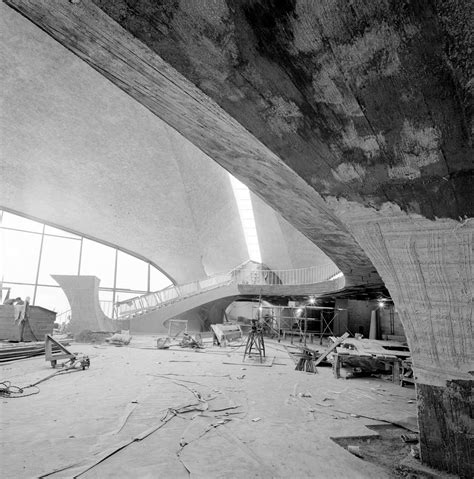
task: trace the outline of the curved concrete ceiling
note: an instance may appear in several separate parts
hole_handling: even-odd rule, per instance
[[[122,29],[91,2],[43,4],[25,4],[17,0],[8,2],[30,18],[40,23],[42,28],[90,64],[101,73],[183,134],[202,150],[244,182],[258,195],[278,211],[293,225],[327,254],[341,268],[350,284],[365,283],[382,284],[380,277],[366,254],[346,227],[305,179],[298,175],[280,158],[188,81],[156,55]],[[242,105],[249,115],[246,121],[252,121],[253,115],[240,92],[232,101],[238,102],[241,96],[243,101]],[[202,66],[213,82],[225,84],[211,74],[213,70],[203,62]],[[205,57],[211,61],[215,53],[208,52]],[[173,58],[179,63],[180,56],[177,51]]]
[[[2,128],[0,206],[116,246],[151,261],[178,283],[183,283],[215,273],[229,270],[248,259],[248,255],[239,216],[227,172],[176,131],[131,98],[43,32],[5,5],[0,4],[2,40],[0,45],[2,96]],[[290,252],[275,254],[267,241],[265,258],[277,269],[287,268]],[[331,261],[314,245],[310,243],[306,265],[326,264]],[[272,232],[261,228],[262,237],[276,238]],[[274,217],[275,213],[267,206],[266,217]],[[299,235],[290,228],[286,235]],[[278,229],[279,241],[286,241]]]
[[[294,269],[305,268],[312,265],[318,265],[322,267],[329,267],[332,273],[334,264],[319,248],[315,248],[313,243],[286,220],[281,215],[277,213],[256,195],[251,195],[262,258],[262,262],[271,269],[275,270],[280,269]]]
[[[473,1],[338,1],[210,1],[82,0],[77,2],[5,0],[159,117],[164,119],[207,154],[230,171],[313,242],[320,242],[322,248],[346,273],[350,283],[375,284],[381,274],[396,305],[409,342],[419,402],[420,450],[424,462],[470,478],[473,472],[466,455],[470,445],[468,421],[472,384],[473,345],[472,254],[474,241],[473,166]]]
[[[1,168],[2,184],[0,204],[5,207],[113,244],[152,261],[179,283],[234,267],[248,258],[239,217],[227,173],[187,140],[29,22],[2,4],[2,42],[1,47],[3,103],[2,108],[2,155]]]

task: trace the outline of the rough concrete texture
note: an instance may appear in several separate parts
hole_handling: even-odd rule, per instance
[[[474,368],[474,355],[472,313],[473,236],[474,225],[471,219],[461,223],[448,219],[432,221],[420,216],[406,214],[399,209],[388,204],[379,212],[365,208],[357,204],[335,200],[334,205],[339,214],[351,227],[352,232],[365,247],[389,289],[406,332],[413,358],[418,380],[423,383],[442,386],[448,378],[467,379]]]
[[[419,416],[421,449],[423,460],[442,470],[445,470],[459,474],[462,478],[469,478],[474,476],[474,461],[472,445],[473,429],[473,396],[474,380],[454,380],[447,382],[446,388],[424,385],[417,385],[417,396]],[[447,454],[439,454],[439,451],[447,451]],[[452,427],[451,421],[456,423],[456,427]]]
[[[323,267],[334,265],[333,261],[318,248],[315,248],[315,244],[297,230],[277,212],[269,206],[255,194],[251,194],[251,198],[262,259],[262,263],[272,270],[285,269],[294,269],[305,268],[309,265],[317,265]],[[281,196],[284,197],[286,192],[281,190]]]
[[[471,477],[466,473],[472,465],[472,457],[465,453],[472,445],[472,433],[466,427],[471,419],[466,411],[472,409],[472,395],[459,395],[448,385],[458,383],[472,384],[472,375],[474,371],[474,335],[472,319],[473,250],[474,226],[471,218],[461,223],[447,219],[432,221],[420,216],[406,214],[397,208],[387,204],[381,211],[369,210],[359,205],[335,200],[339,213],[351,226],[352,232],[365,247],[369,256],[377,267],[394,300],[406,334],[412,356],[415,378],[419,391],[419,423],[424,435],[421,445],[422,457],[428,464],[454,472],[464,477]]]
[[[59,284],[67,298],[71,308],[71,319],[69,324],[69,328],[72,333],[77,334],[84,330],[99,331],[115,331],[113,320],[105,315],[100,306],[98,295],[100,281],[98,277],[92,276],[56,275],[52,275],[53,279]]]
[[[339,195],[371,206],[393,201],[406,211],[419,213],[429,218],[446,217],[457,218],[472,215],[472,205],[466,195],[472,178],[472,147],[472,2],[349,2],[334,0],[319,2],[294,1],[274,2],[243,1],[210,9],[211,15],[202,15],[198,6],[184,8],[179,2],[160,3],[95,0],[94,3],[199,87],[324,195]]]

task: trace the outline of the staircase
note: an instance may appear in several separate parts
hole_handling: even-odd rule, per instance
[[[171,286],[159,291],[147,294],[116,303],[117,319],[131,319],[165,307],[168,311],[167,317],[172,317],[185,311],[217,299],[243,294],[250,295],[282,295],[313,294],[334,291],[343,287],[345,278],[335,265],[288,270],[271,270],[257,263],[249,261],[227,273],[214,275],[204,279],[181,285]]]

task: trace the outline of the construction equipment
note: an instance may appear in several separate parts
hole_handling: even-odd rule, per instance
[[[252,326],[248,336],[243,359],[245,360],[246,355],[251,356],[252,348],[255,347],[255,351],[258,353],[261,363],[264,356],[265,358],[265,347],[263,337],[263,332],[261,327],[255,319],[251,319]]]
[[[65,362],[59,366],[68,368],[68,369],[81,367],[84,370],[90,366],[90,361],[89,357],[80,353],[72,353],[67,348],[47,334],[45,337],[45,360],[51,362],[52,368],[56,368],[58,359],[69,359]],[[56,349],[59,349],[59,352],[53,351],[53,346],[56,346]]]

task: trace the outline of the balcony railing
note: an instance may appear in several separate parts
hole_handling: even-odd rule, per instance
[[[342,274],[335,265],[328,265],[321,267],[313,267],[289,270],[275,270],[250,268],[248,263],[234,269],[228,273],[217,274],[201,280],[181,285],[171,286],[159,291],[147,294],[116,303],[117,318],[129,318],[194,295],[233,283],[245,285],[308,285],[328,281]]]
[[[252,270],[248,270],[242,269],[234,270],[233,275],[237,284],[262,285],[303,285],[314,284],[330,280],[341,272],[335,265],[326,265],[322,267],[318,266],[299,269],[283,270],[270,270],[266,269]]]

